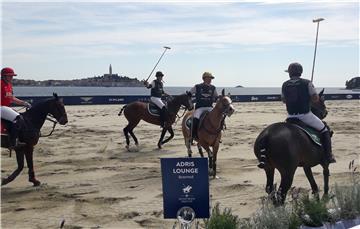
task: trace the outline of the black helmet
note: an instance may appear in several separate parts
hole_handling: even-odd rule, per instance
[[[296,62],[289,64],[287,71],[286,69],[285,72],[288,72],[290,76],[290,77],[295,76],[301,76],[301,75],[303,71],[302,65]]]
[[[156,77],[161,77],[165,75],[161,72],[161,71],[157,71],[156,73]]]

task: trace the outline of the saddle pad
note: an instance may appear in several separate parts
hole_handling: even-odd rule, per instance
[[[3,135],[7,135],[8,133],[7,129],[7,125],[6,125],[5,121],[1,120],[1,124],[0,128],[2,136]]]
[[[148,103],[147,108],[148,108],[148,112],[152,115],[156,116],[160,116],[160,110],[156,105],[152,103]]]
[[[307,127],[299,126],[298,124],[294,124],[294,123],[292,124],[296,126],[305,132],[310,138],[314,143],[320,146],[322,146],[320,138],[320,133],[312,128],[311,127]]]

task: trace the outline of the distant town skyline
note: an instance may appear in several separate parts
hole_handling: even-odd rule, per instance
[[[344,87],[347,80],[359,75],[359,1],[306,1],[298,3],[274,1],[252,2],[189,2],[126,2],[116,1],[106,2],[69,0],[52,2],[23,1],[13,2],[6,0],[1,3],[2,7],[2,66],[14,67],[19,79],[48,80],[67,80],[91,77],[109,72],[141,80],[146,79],[162,53],[164,45],[170,47],[154,72],[161,70],[164,74],[165,86],[191,86],[201,81],[201,74],[205,71],[211,71],[215,77],[213,83],[220,87],[229,87],[240,85],[247,87],[279,87],[289,77],[284,71],[290,63],[296,61],[304,66],[304,78],[310,79],[315,44],[316,24],[311,20],[321,17],[326,19],[320,23],[318,45],[314,75],[314,84],[318,87]]]

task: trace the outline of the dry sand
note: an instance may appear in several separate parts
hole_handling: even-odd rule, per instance
[[[174,127],[176,136],[159,151],[156,146],[160,133],[160,128],[142,121],[135,130],[140,143],[139,151],[126,152],[125,141],[122,131],[127,122],[123,116],[117,117],[121,105],[93,105],[91,106],[66,106],[69,122],[66,126],[57,127],[53,135],[47,138],[41,138],[34,152],[34,160],[37,177],[43,184],[34,188],[27,180],[27,169],[25,168],[15,181],[1,188],[1,218],[2,228],[58,228],[64,218],[66,228],[170,228],[175,220],[163,220],[163,209],[160,163],[160,157],[182,157],[187,155],[181,132],[181,120]],[[265,172],[256,167],[257,161],[253,153],[253,144],[256,137],[265,126],[285,119],[285,106],[279,102],[259,102],[257,103],[235,103],[236,112],[232,117],[227,119],[227,129],[223,134],[223,139],[218,156],[218,171],[219,179],[210,179],[211,205],[220,202],[220,207],[230,207],[239,217],[249,217],[259,206],[260,198],[265,196]],[[330,185],[347,182],[349,177],[348,170],[348,162],[356,158],[356,165],[359,165],[360,133],[360,100],[352,101],[327,101],[329,114],[326,120],[335,132],[333,139],[333,150],[338,162],[330,166]],[[9,175],[16,167],[15,155],[9,159],[7,150],[1,149],[1,177]],[[293,186],[311,189],[302,170],[298,168]],[[317,166],[313,169],[317,183],[321,189],[323,184],[321,167]],[[49,124],[43,128],[44,135],[49,129]],[[279,184],[279,176],[277,172],[275,181]],[[197,147],[193,147],[194,153]]]

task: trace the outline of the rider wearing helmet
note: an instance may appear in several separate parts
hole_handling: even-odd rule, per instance
[[[164,92],[162,79],[164,75],[161,71],[157,71],[155,77],[156,75],[156,79],[151,82],[151,84],[149,84],[146,80],[144,83],[146,88],[151,89],[151,95],[150,99],[156,106],[160,108],[160,123],[161,127],[164,127],[166,125],[167,109],[164,103],[161,99],[162,96],[167,93]]]
[[[23,145],[25,143],[22,143],[17,140],[19,131],[23,126],[24,122],[20,114],[9,107],[12,103],[30,108],[32,106],[27,102],[17,98],[13,94],[13,89],[12,84],[13,76],[17,75],[12,68],[6,67],[1,70],[1,118],[8,121],[9,125],[8,129],[9,133],[10,141],[10,148],[14,148],[17,146]]]
[[[286,106],[288,114],[288,118],[296,118],[300,120],[311,127],[317,130],[321,133],[321,141],[324,148],[326,159],[328,163],[335,163],[336,161],[332,154],[330,133],[328,129],[320,119],[311,112],[311,102],[318,102],[319,96],[316,91],[312,82],[306,79],[300,78],[302,74],[303,70],[301,64],[295,62],[290,64],[285,72],[288,72],[290,79],[283,83],[282,88],[282,92],[281,97],[283,102],[286,103]]]
[[[201,114],[206,111],[211,111],[212,109],[213,102],[215,101],[218,96],[218,94],[215,86],[211,84],[212,79],[214,79],[214,76],[209,72],[204,72],[202,76],[203,81],[204,82],[200,84],[196,84],[190,91],[192,95],[195,95],[196,104],[195,106],[195,110],[193,115],[192,134],[192,139],[198,138],[197,137],[197,131]]]

